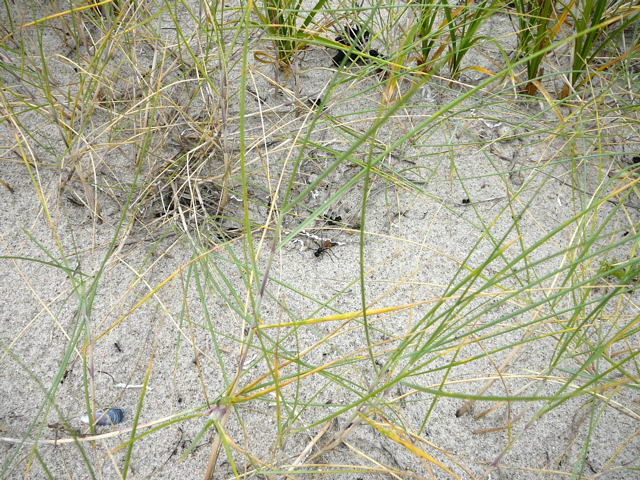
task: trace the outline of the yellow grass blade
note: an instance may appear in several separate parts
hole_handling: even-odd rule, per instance
[[[115,0],[102,0],[98,2],[76,7],[63,11],[55,13],[45,17],[41,18],[35,20],[24,24],[20,26],[13,32],[11,32],[4,36],[0,41],[0,43],[4,43],[8,38],[12,36],[19,31],[26,28],[33,26],[64,16],[74,13],[104,5],[112,2]]]
[[[409,441],[404,439],[398,432],[403,432],[392,424],[387,422],[385,425],[375,422],[361,412],[358,412],[358,415],[371,426],[376,430],[384,435],[391,440],[401,445],[417,456],[424,459],[440,468],[458,480],[461,478],[447,467],[431,456],[419,447]]]

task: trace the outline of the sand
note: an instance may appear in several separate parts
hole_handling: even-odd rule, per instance
[[[0,279],[0,454],[3,478],[119,478],[128,460],[128,478],[203,478],[217,434],[208,414],[222,416],[230,385],[241,370],[235,392],[246,391],[229,410],[223,427],[234,464],[220,451],[214,478],[282,478],[392,478],[453,478],[439,463],[461,478],[633,478],[638,459],[638,395],[629,370],[617,389],[604,387],[599,395],[576,395],[541,416],[545,401],[467,402],[455,395],[548,396],[585,360],[582,346],[572,344],[564,360],[549,372],[561,338],[555,321],[571,317],[571,295],[537,304],[563,284],[565,272],[544,278],[572,261],[561,253],[576,242],[576,222],[570,221],[602,188],[602,172],[620,169],[638,147],[637,138],[614,112],[603,116],[597,140],[607,154],[578,166],[580,192],[572,187],[568,132],[596,127],[587,122],[557,131],[558,117],[544,102],[519,102],[506,82],[491,84],[434,121],[434,113],[487,78],[476,71],[465,71],[455,85],[436,77],[418,90],[414,96],[343,162],[335,163],[376,120],[387,97],[398,98],[415,84],[405,78],[393,90],[366,64],[336,74],[331,48],[313,47],[299,54],[289,76],[249,55],[244,126],[240,126],[240,52],[231,49],[225,77],[218,63],[204,63],[216,85],[199,82],[196,73],[183,79],[169,48],[177,39],[166,11],[152,24],[160,38],[135,37],[130,58],[116,55],[99,67],[91,63],[94,48],[72,47],[54,19],[40,29],[56,111],[27,79],[41,63],[34,26],[23,28],[17,36],[32,55],[23,71],[3,70],[2,161],[0,165]],[[626,209],[618,209],[614,196],[588,218],[595,226],[613,215],[595,249],[632,230],[638,221],[637,197],[631,196]],[[498,250],[501,254],[484,267],[484,275],[505,277],[488,291],[495,305],[480,297],[458,306],[451,288]],[[328,321],[302,327],[263,327],[362,310],[361,270],[368,309],[415,304],[413,308],[368,317],[368,333],[361,321]],[[385,374],[383,367],[405,335],[428,315],[423,358],[403,356]],[[94,71],[106,85],[89,111],[73,110],[71,98],[80,91],[77,70]],[[171,204],[171,174],[190,179],[212,197],[181,205]],[[93,408],[123,408],[124,422],[91,430],[81,420],[89,398]],[[239,167],[241,147],[248,163],[247,214],[254,225],[250,258],[246,237],[234,235],[244,215]],[[224,221],[206,220],[220,198],[219,183],[226,157],[232,169]],[[63,8],[59,4],[12,6],[12,19],[19,25]],[[630,291],[602,311],[625,319],[637,314],[638,293]],[[302,199],[293,208],[283,211],[287,183],[305,134],[308,138],[290,195]],[[509,18],[498,14],[485,28],[513,48]],[[464,62],[492,69],[497,49],[488,44]],[[572,147],[579,156],[593,154],[594,132],[577,136]],[[557,229],[552,238],[526,255],[529,268],[510,278],[507,274],[525,266],[523,258],[505,270],[505,265]],[[379,160],[370,178],[365,219],[361,210],[364,187],[363,163]],[[386,420],[423,438],[410,437],[413,450],[395,438]],[[267,53],[271,44],[257,33],[250,38],[252,52]],[[182,170],[162,171],[170,161],[192,149]],[[521,288],[526,278],[537,287],[505,301],[506,290]],[[422,122],[431,121],[387,154],[382,152]],[[155,110],[137,108],[150,92],[159,92]],[[182,198],[195,198],[188,182],[173,182]],[[629,256],[631,241],[600,258]],[[187,32],[194,21],[182,8],[175,12]],[[469,317],[485,329],[471,335],[472,326],[456,327]],[[72,113],[77,137],[60,127]],[[301,223],[328,202],[324,218]],[[269,391],[277,362],[281,389]],[[1,61],[18,65],[14,52],[4,50]],[[326,98],[322,113],[307,100]],[[375,346],[376,360],[369,358],[366,335]],[[637,336],[629,336],[626,347],[637,350]],[[450,339],[433,334],[447,324]],[[506,324],[530,326],[507,332]],[[361,264],[360,227],[365,231]],[[439,298],[453,295],[433,312]],[[4,6],[3,25],[11,31]],[[253,294],[256,312],[246,297]]]

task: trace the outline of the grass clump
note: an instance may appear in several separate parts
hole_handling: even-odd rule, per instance
[[[296,53],[308,46],[309,40],[314,36],[308,30],[314,19],[322,10],[327,0],[318,0],[312,9],[307,12],[303,10],[302,1],[280,0],[269,1],[256,3],[255,10],[260,22],[257,26],[266,28],[273,42],[277,56],[276,61],[279,68],[288,68]],[[299,26],[300,20],[302,14],[302,20]]]

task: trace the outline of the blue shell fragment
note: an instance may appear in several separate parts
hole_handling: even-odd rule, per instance
[[[122,422],[125,414],[123,409],[117,408],[112,408],[106,411],[98,410],[94,411],[94,424],[102,426],[107,425],[112,425],[117,424]],[[90,423],[88,415],[84,415],[81,419],[84,423]]]

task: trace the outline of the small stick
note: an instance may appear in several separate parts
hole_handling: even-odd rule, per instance
[[[302,464],[302,463],[316,443],[320,440],[333,424],[335,419],[330,419],[332,420],[327,421],[325,425],[321,429],[306,446],[298,457],[288,468],[289,471],[295,467]]]

